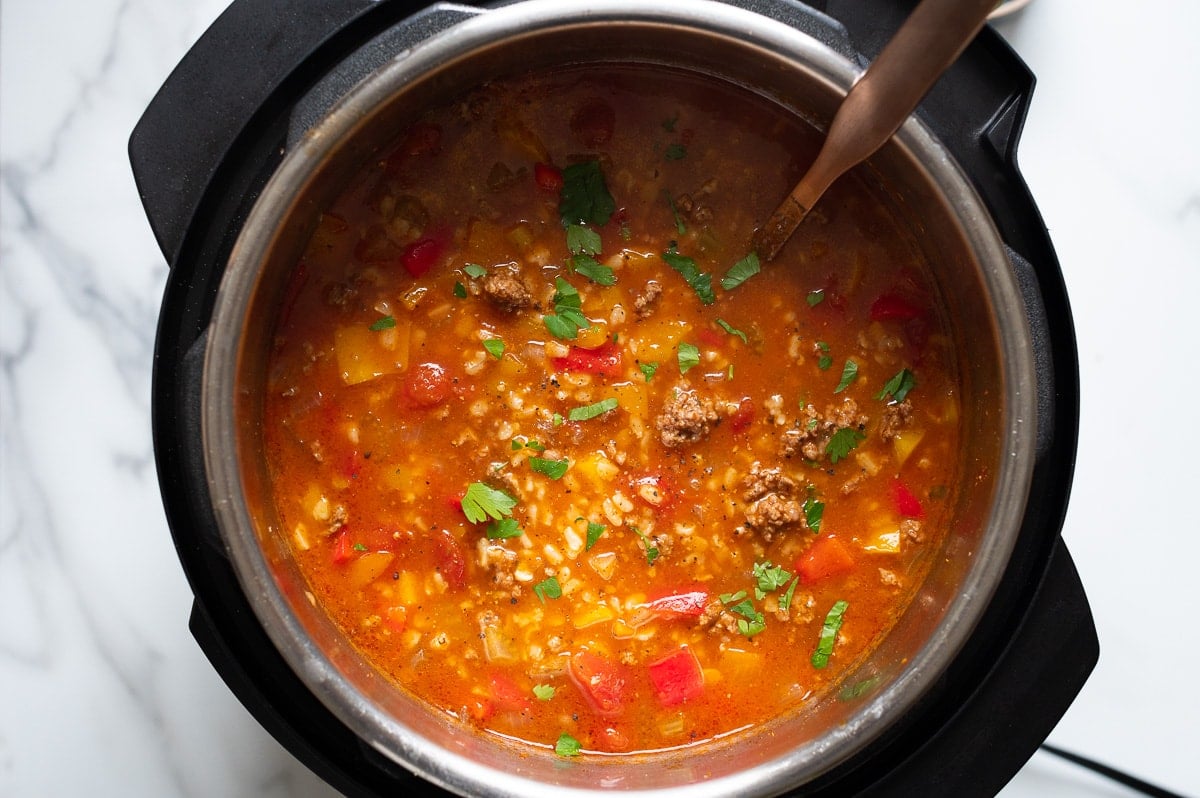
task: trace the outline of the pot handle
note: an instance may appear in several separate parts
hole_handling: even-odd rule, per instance
[[[319,51],[343,51],[336,43],[351,38],[352,30],[377,8],[417,5],[409,3],[382,4],[368,0],[325,0],[313,3],[297,3],[290,0],[235,0],[197,41],[164,83],[134,128],[129,143],[129,154],[137,187],[158,244],[168,262],[174,265],[186,230],[222,160],[254,116],[278,90],[290,84],[307,85],[315,71],[308,62]]]

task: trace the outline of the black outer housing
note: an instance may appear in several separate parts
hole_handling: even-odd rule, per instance
[[[163,500],[177,551],[195,597],[189,628],[217,671],[263,727],[317,774],[348,796],[373,796],[399,792],[445,794],[369,748],[310,693],[273,646],[242,593],[218,532],[208,492],[200,432],[200,387],[207,326],[228,254],[249,209],[281,158],[291,110],[322,76],[376,35],[419,11],[425,3],[398,0],[237,0],[183,58],[140,120],[130,141],[130,158],[145,210],[171,271],[164,295],[155,350],[152,408],[156,460]],[[994,31],[986,28],[923,101],[917,112],[966,171],[997,224],[1021,281],[1034,334],[1039,386],[1038,454],[1026,512],[1011,562],[987,611],[964,648],[917,707],[855,758],[796,791],[809,796],[994,795],[1021,768],[1065,712],[1098,660],[1098,643],[1086,596],[1060,534],[1070,490],[1078,432],[1078,362],[1069,304],[1053,246],[1016,164],[1016,147],[1035,81],[1030,71]],[[814,0],[796,11],[826,13],[831,36],[847,43],[868,63],[915,3],[904,0]]]

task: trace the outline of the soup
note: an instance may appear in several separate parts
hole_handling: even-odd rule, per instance
[[[763,265],[749,249],[752,233],[815,155],[817,133],[757,96],[692,75],[616,65],[496,81],[411,123],[392,148],[366,166],[323,215],[285,293],[270,359],[264,429],[275,505],[312,595],[364,657],[394,683],[468,725],[570,756],[583,752],[632,753],[685,746],[754,727],[829,692],[872,650],[915,592],[949,522],[960,461],[956,356],[919,250],[868,171],[858,170],[833,187],[775,263]]]

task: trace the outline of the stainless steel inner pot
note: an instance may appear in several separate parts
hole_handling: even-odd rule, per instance
[[[207,350],[202,392],[203,439],[212,503],[239,582],[267,633],[311,692],[370,746],[436,784],[467,796],[590,795],[613,789],[683,796],[774,794],[810,781],[873,743],[931,687],[970,635],[1006,567],[1022,517],[1033,465],[1036,410],[1032,345],[1020,293],[995,226],[965,176],[923,125],[911,118],[868,166],[890,191],[930,258],[958,340],[964,386],[963,482],[956,494],[956,520],[920,591],[878,649],[845,680],[854,694],[833,692],[762,727],[682,749],[620,757],[590,756],[570,760],[473,731],[393,686],[360,657],[309,598],[271,504],[262,450],[261,390],[271,331],[283,287],[323,208],[365,160],[429,104],[439,104],[493,77],[568,64],[629,61],[691,70],[742,86],[823,127],[858,74],[858,65],[793,27],[740,8],[715,2],[643,3],[632,0],[594,0],[585,4],[530,0],[493,10],[464,12],[462,21],[394,58],[357,86],[292,146],[245,221],[219,289]]]

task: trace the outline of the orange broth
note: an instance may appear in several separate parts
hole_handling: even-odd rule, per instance
[[[750,236],[816,152],[817,133],[755,95],[691,75],[615,65],[495,82],[414,122],[381,157],[368,164],[324,214],[291,281],[271,352],[265,430],[276,506],[312,594],[358,650],[392,681],[467,724],[560,751],[634,752],[683,746],[761,723],[823,694],[871,649],[909,600],[943,534],[958,463],[958,389],[954,355],[921,255],[877,188],[858,172],[835,185],[776,262],[753,269]]]

